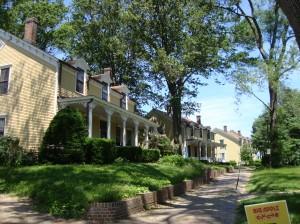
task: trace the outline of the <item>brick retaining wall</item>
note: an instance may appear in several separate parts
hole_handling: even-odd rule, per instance
[[[114,202],[108,202],[100,203],[96,202],[91,204],[87,212],[87,217],[88,223],[95,224],[103,224],[107,223],[112,222],[117,219],[121,219],[126,218],[131,215],[156,206],[158,202],[159,203],[164,203],[168,200],[173,199],[174,196],[178,196],[183,194],[203,184],[209,184],[210,180],[219,176],[225,173],[225,170],[212,170],[211,168],[204,170],[204,172],[201,176],[197,177],[192,180],[186,180],[182,182],[177,184],[164,187],[157,191],[149,192],[137,195],[136,197],[120,201]],[[226,170],[227,172],[229,171],[234,172],[231,170]]]

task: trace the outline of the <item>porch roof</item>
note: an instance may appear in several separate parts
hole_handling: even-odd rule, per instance
[[[108,102],[102,100],[94,96],[83,96],[79,97],[72,97],[68,98],[58,99],[58,103],[61,105],[65,105],[78,104],[85,104],[89,102],[92,102],[105,108],[112,110],[112,111],[128,117],[141,123],[143,123],[150,127],[157,128],[159,127],[159,125],[150,121],[147,119],[143,117],[129,111],[123,109],[115,105]]]

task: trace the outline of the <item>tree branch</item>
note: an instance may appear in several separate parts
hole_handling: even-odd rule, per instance
[[[277,36],[278,27],[279,13],[279,4],[280,3],[276,2],[274,10],[275,16],[274,28],[273,28],[270,47],[270,52],[269,59],[272,60],[273,58],[275,47]]]

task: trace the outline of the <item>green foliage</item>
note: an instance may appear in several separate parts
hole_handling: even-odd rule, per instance
[[[56,39],[56,32],[59,25],[64,18],[67,12],[67,8],[64,4],[62,0],[46,1],[32,1],[28,0],[20,1],[6,0],[0,3],[0,16],[0,28],[1,28],[17,36],[22,39],[24,32],[24,23],[27,18],[35,17],[39,21],[37,41],[37,45],[40,49],[51,51],[51,48],[56,45],[56,44],[59,39]]]
[[[69,108],[65,108],[57,113],[51,122],[44,136],[40,151],[40,157],[41,161],[45,162],[62,163],[60,164],[71,163],[79,163],[84,161],[84,147],[85,139],[87,136],[87,131],[85,125],[85,121],[83,117],[79,111],[75,109]]]
[[[172,156],[167,156],[163,157],[160,159],[160,163],[164,163],[173,165],[178,166],[182,166],[186,164],[186,158],[185,160],[182,156],[178,155],[170,155]]]
[[[22,164],[22,161],[24,153],[22,148],[23,147],[19,146],[19,139],[17,138],[6,136],[2,136],[4,137],[0,137],[0,165],[3,166],[18,166]]]
[[[142,161],[145,162],[157,162],[159,160],[160,156],[160,150],[158,149],[143,149],[142,152]]]
[[[115,142],[109,139],[95,138],[87,138],[84,146],[85,156],[85,162],[89,164],[91,163],[94,164],[101,164],[112,163],[115,159],[116,157]]]
[[[276,155],[276,157],[274,155],[271,157],[276,158],[278,165],[295,165],[300,164],[300,148],[299,150],[300,142],[300,137],[296,134],[300,132],[300,92],[296,90],[289,89],[284,87],[281,91],[279,96],[279,100],[277,124],[277,139],[276,139],[279,150]],[[268,136],[268,121],[269,117],[267,111],[260,116],[255,121],[253,125],[253,133],[252,137],[253,141],[253,147],[259,150],[263,157],[262,161],[264,165],[268,165],[268,155],[265,154],[267,150],[270,146]],[[271,156],[273,153],[271,150]]]
[[[141,147],[129,146],[119,146],[121,147],[116,147],[116,151],[117,157],[120,157],[125,159],[131,162],[141,162],[142,160],[142,149]]]
[[[108,165],[52,165],[34,166],[12,169],[0,168],[0,193],[13,193],[22,196],[30,197],[33,201],[35,208],[43,212],[47,212],[53,215],[66,218],[78,218],[84,215],[89,204],[93,202],[98,202],[115,201],[136,196],[139,193],[147,192],[150,190],[157,190],[164,186],[177,183],[185,179],[189,179],[198,176],[203,169],[203,165],[198,161],[192,161],[183,166],[179,166],[163,163],[115,163]]]
[[[253,163],[253,153],[254,153],[252,148],[251,145],[244,144],[241,148],[241,160],[247,165],[252,165]]]
[[[149,147],[152,148],[156,148],[160,150],[160,154],[163,156],[167,155],[171,155],[176,154],[176,145],[172,145],[172,143],[169,138],[165,135],[164,135],[154,134],[156,135],[151,135],[149,139]]]
[[[230,162],[229,160],[229,165],[230,165],[234,167],[238,166],[237,165],[236,161],[232,160]]]

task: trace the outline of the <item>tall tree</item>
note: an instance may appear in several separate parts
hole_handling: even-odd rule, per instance
[[[148,67],[147,73],[150,81],[155,84],[155,88],[162,97],[156,100],[167,98],[167,101],[164,101],[167,105],[173,121],[173,134],[176,143],[181,143],[181,120],[183,105],[189,110],[192,109],[185,104],[185,100],[191,104],[193,104],[192,98],[197,95],[198,87],[202,82],[201,78],[206,78],[216,69],[222,67],[221,57],[225,55],[226,48],[228,44],[222,23],[223,19],[223,14],[213,8],[213,4],[206,1],[197,1],[167,0],[163,1],[155,0],[133,0],[128,9],[129,26],[133,33],[139,45],[140,56]]]
[[[287,17],[292,28],[293,28],[296,38],[299,48],[300,48],[300,7],[300,2],[297,0],[278,0],[280,6],[283,11]]]
[[[67,12],[67,9],[64,4],[63,0],[45,0],[41,1],[23,0],[4,0],[0,5],[0,28],[1,28],[19,37],[19,38],[23,38],[24,30],[24,23],[27,18],[33,17],[37,18],[39,24],[38,29],[37,46],[43,50],[51,51],[56,44],[56,38],[55,33],[59,25],[64,18]]]
[[[248,67],[238,67],[236,75],[234,77],[239,91],[249,93],[253,95],[261,101],[267,108],[269,112],[269,135],[273,166],[276,165],[277,157],[280,152],[277,143],[277,117],[278,93],[280,82],[298,67],[299,61],[299,55],[298,50],[293,42],[294,35],[285,16],[284,16],[279,7],[278,1],[259,1],[247,0],[247,7],[239,1],[234,1],[233,5],[229,7],[228,6],[223,7],[237,17],[237,25],[233,28],[236,29],[235,35],[236,41],[240,43],[239,47],[243,50],[256,56],[257,62]],[[266,82],[269,94],[269,102],[267,103],[258,98],[250,84]]]
[[[104,0],[100,1],[92,0],[91,1],[73,0],[71,8],[69,21],[63,24],[57,34],[60,40],[59,46],[66,51],[64,52],[71,56],[81,56],[88,62],[93,73],[99,74],[103,68],[108,67],[112,68],[114,83],[119,84],[123,83],[128,85],[131,92],[131,97],[137,101],[139,105],[146,104],[151,97],[150,85],[144,81],[143,65],[136,55],[138,51],[135,44],[135,37],[128,31],[127,20],[125,15],[125,11],[129,4],[121,0]]]
[[[300,164],[300,98],[300,93],[298,90],[294,90],[284,87],[283,87],[279,93],[278,119],[277,123],[278,131],[278,148],[280,149],[280,153],[278,159],[278,165],[285,165]],[[267,134],[268,130],[268,125],[269,115],[268,111],[266,111],[256,119],[253,125],[253,133],[252,137],[253,143],[254,148],[258,149],[261,153],[263,157],[263,161],[267,166],[268,162],[267,163],[268,156],[265,150],[269,148],[269,142]]]

